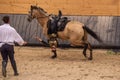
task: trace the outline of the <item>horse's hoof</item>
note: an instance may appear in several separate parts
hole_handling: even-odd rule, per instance
[[[94,58],[89,57],[91,58],[88,58],[88,60],[92,60]]]
[[[57,56],[53,56],[50,58],[54,59],[58,57]]]

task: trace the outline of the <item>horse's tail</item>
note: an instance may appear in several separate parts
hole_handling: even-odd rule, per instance
[[[102,43],[103,42],[100,38],[100,37],[97,36],[95,32],[94,32],[86,26],[83,26],[83,29],[87,31],[90,35],[100,42]]]

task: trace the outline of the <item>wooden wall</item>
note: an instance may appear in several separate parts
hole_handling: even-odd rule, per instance
[[[115,16],[120,16],[120,0],[0,0],[0,13],[6,13],[23,14],[27,14],[30,7],[30,5],[37,5],[41,7],[47,11],[49,13],[53,13],[57,14],[58,10],[62,10],[64,15],[102,15],[106,16],[104,15]]]
[[[105,43],[109,45],[107,46],[120,46],[120,17],[112,16],[67,16],[69,19],[79,21],[83,23],[88,27],[94,31],[97,35],[99,35],[104,42]],[[27,21],[27,15],[13,14],[0,14],[0,25],[3,24],[2,19],[2,17],[5,15],[9,15],[10,17],[10,21],[11,19],[10,23],[12,27],[13,26],[23,38],[23,39],[31,44],[41,44],[33,38],[36,35],[40,37],[47,42],[47,41],[46,37],[42,34],[42,30],[39,24],[36,19],[34,20],[30,23]],[[97,45],[100,46],[102,45],[98,43],[99,42],[95,40],[95,39],[90,36],[88,36],[88,40],[92,45],[93,46]],[[67,41],[59,40],[59,44],[69,44],[69,42]]]
[[[37,5],[41,7],[47,11],[49,13],[57,14],[58,12],[58,10],[62,10],[63,15],[66,16],[72,20],[76,20],[82,22],[98,34],[104,42],[110,46],[120,46],[120,7],[120,0],[0,0],[0,25],[4,23],[1,20],[4,15],[9,15],[11,20],[10,24],[11,24],[26,41],[32,44],[39,44],[33,37],[34,35],[38,35],[39,36],[46,41],[47,41],[46,37],[42,34],[42,30],[41,30],[40,26],[36,20],[33,20],[30,24],[27,20],[27,15],[31,5]],[[94,39],[90,36],[89,35],[89,40],[92,45],[100,45],[98,46],[102,45],[100,44]],[[70,42],[66,41],[59,40],[59,43],[62,44],[70,44],[68,43]]]

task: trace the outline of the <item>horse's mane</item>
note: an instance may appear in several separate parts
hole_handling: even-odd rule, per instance
[[[35,9],[39,9],[46,13],[47,13],[43,8],[31,5],[31,10]]]

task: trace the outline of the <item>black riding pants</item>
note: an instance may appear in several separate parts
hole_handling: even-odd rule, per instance
[[[4,44],[1,48],[0,52],[1,50],[1,54],[3,61],[7,63],[8,62],[8,58],[9,58],[12,65],[17,64],[15,63],[14,54],[14,46],[12,45]]]

